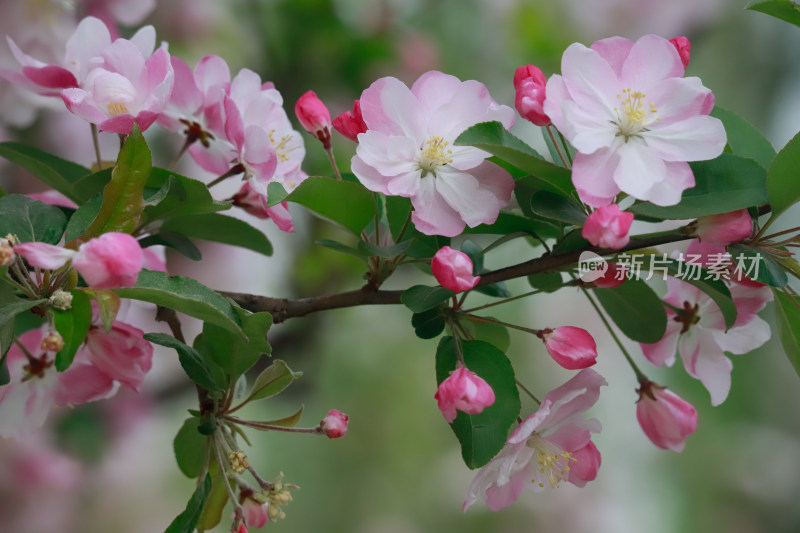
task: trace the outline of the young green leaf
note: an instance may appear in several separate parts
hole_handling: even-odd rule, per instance
[[[726,131],[728,144],[733,154],[743,157],[753,159],[766,169],[769,167],[776,154],[775,149],[762,133],[742,117],[728,110],[715,106],[710,115],[722,121]]]
[[[84,235],[98,215],[104,198],[99,194],[80,206],[71,216],[67,224],[64,237],[66,243],[68,243]]]
[[[198,430],[201,420],[199,417],[194,416],[185,420],[175,437],[173,441],[173,448],[179,468],[187,477],[192,478],[198,477],[202,471],[206,457],[206,449],[208,437],[202,435]]]
[[[89,198],[75,194],[72,185],[82,177],[90,174],[90,170],[82,166],[63,159],[33,147],[15,142],[1,142],[0,147],[0,156],[18,165],[49,186],[76,202],[81,203]]]
[[[800,309],[798,306],[798,302],[787,293],[773,289],[775,297],[776,307],[777,323],[779,328],[781,343],[788,358],[798,375],[800,375]]]
[[[772,16],[794,25],[800,27],[800,6],[794,0],[752,0],[745,8],[751,10],[758,11]]]
[[[787,272],[779,262],[764,250],[759,248],[755,248],[741,244],[729,246],[728,250],[735,262],[745,267],[744,272],[747,276],[756,281],[775,287],[784,287],[789,283]]]
[[[422,285],[415,285],[403,292],[401,299],[402,303],[414,313],[420,313],[436,307],[456,294],[453,291],[440,286],[431,287]]]
[[[224,371],[232,384],[263,355],[271,354],[271,348],[266,339],[267,332],[272,323],[272,317],[268,312],[250,313],[239,309],[239,315],[244,337],[234,334],[230,331],[212,323],[206,322],[203,327],[202,344],[195,343],[195,347]]]
[[[767,195],[772,211],[771,219],[777,217],[800,199],[800,179],[798,179],[798,169],[800,169],[800,132],[786,144],[777,155],[768,170],[766,178]]]
[[[148,333],[144,335],[145,340],[163,346],[175,349],[178,354],[180,363],[189,378],[202,387],[209,391],[219,391],[225,389],[226,383],[221,379],[220,370],[212,367],[216,366],[212,360],[204,358],[202,354],[194,348],[189,346],[169,335],[161,333]]]
[[[208,474],[200,485],[199,484],[190,499],[184,511],[173,520],[164,533],[193,533],[196,525],[200,517],[207,499],[212,489],[212,483],[211,478]]]
[[[152,168],[146,186],[154,191],[148,198],[151,202],[155,199],[152,195],[168,187],[167,194],[159,201],[153,205],[147,205],[144,210],[144,218],[149,222],[168,219],[172,217],[213,213],[229,209],[232,205],[230,201],[218,201],[213,199],[207,187],[203,182],[177,174],[162,168]]]
[[[643,280],[628,280],[615,288],[595,289],[594,292],[604,309],[623,333],[632,340],[642,343],[651,344],[658,342],[663,337],[666,330],[667,318],[663,302]]]
[[[302,372],[295,372],[290,369],[284,361],[275,359],[273,363],[259,374],[255,381],[251,392],[247,401],[252,401],[270,397],[279,394],[294,381],[302,376]]]
[[[55,367],[60,372],[66,370],[72,363],[76,352],[85,339],[91,324],[92,312],[88,296],[82,291],[78,289],[72,291],[72,301],[71,308],[65,311],[53,310],[54,324],[64,341],[64,347],[56,354]]]
[[[30,242],[34,241],[52,244],[57,244],[61,239],[67,223],[66,216],[59,208],[17,193],[0,197],[0,236],[4,237],[9,234],[14,235],[22,242]]]

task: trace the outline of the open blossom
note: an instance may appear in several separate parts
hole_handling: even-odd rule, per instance
[[[95,323],[88,332],[85,343],[90,362],[99,370],[114,380],[138,392],[146,375],[152,367],[153,345],[143,338],[144,332],[137,328],[121,321],[112,321],[110,332],[106,332],[102,325]]]
[[[712,405],[718,405],[724,401],[730,391],[732,363],[725,353],[744,354],[764,344],[770,337],[770,326],[756,314],[772,299],[772,294],[768,287],[732,282],[729,287],[733,301],[737,309],[737,318],[732,328],[726,330],[724,318],[718,306],[708,295],[689,283],[670,277],[667,281],[668,291],[663,300],[672,306],[666,309],[668,320],[665,335],[659,342],[652,344],[640,344],[645,357],[656,366],[666,364],[670,366],[674,363],[676,351],[680,353],[686,371],[693,377],[699,379],[710,393]]]
[[[527,418],[515,429],[498,455],[479,470],[470,486],[463,504],[464,511],[479,498],[484,498],[493,512],[515,503],[524,488],[536,492],[557,487],[564,480],[582,488],[589,481],[595,479],[601,463],[600,453],[591,440],[591,433],[598,433],[602,427],[596,419],[585,419],[580,414],[595,404],[599,397],[600,387],[607,384],[604,378],[590,369],[584,369],[562,386],[551,391],[544,397],[538,410]]]
[[[713,94],[696,77],[684,78],[684,67],[677,49],[667,40],[654,35],[647,35],[634,42],[618,37],[597,41],[589,49],[578,42],[569,46],[562,56],[562,75],[553,75],[548,82],[544,110],[558,129],[577,150],[572,171],[572,179],[581,199],[589,205],[597,207],[611,203],[619,192],[663,206],[678,204],[684,190],[694,186],[694,177],[687,161],[708,160],[718,156],[726,144],[726,134],[721,121],[708,115],[714,104]]]
[[[638,391],[640,397],[637,403],[636,410],[637,419],[642,429],[647,436],[656,446],[678,452],[683,450],[686,438],[695,431],[697,424],[697,411],[693,406],[669,390],[647,380]]]
[[[751,236],[753,229],[753,221],[747,209],[743,209],[732,212],[706,216],[698,218],[695,224],[695,233],[699,239],[705,243],[714,245],[725,246],[741,241]]]
[[[551,120],[544,111],[544,104],[546,93],[546,85],[547,81],[541,70],[537,67],[533,65],[525,65],[517,68],[514,77],[514,86],[516,91],[515,106],[520,115],[534,124],[538,126],[546,126],[551,124]]]
[[[573,370],[586,368],[595,364],[597,356],[596,344],[592,336],[584,329],[571,326],[564,326],[553,329],[545,329],[540,331],[540,336],[544,342],[547,351],[558,364],[567,369]]]
[[[495,393],[485,380],[468,370],[465,366],[461,366],[443,381],[439,386],[435,396],[439,408],[448,422],[452,423],[457,415],[457,411],[462,411],[471,414],[478,414],[486,407],[491,406],[495,400]]]
[[[434,276],[440,285],[457,293],[471,289],[479,282],[481,276],[473,276],[473,263],[467,254],[453,249],[448,246],[439,249],[434,256],[431,263],[431,269]]]
[[[341,134],[351,140],[358,142],[358,134],[366,132],[368,128],[363,119],[360,102],[359,100],[354,100],[352,111],[346,111],[335,118],[332,122],[333,128]]]
[[[589,215],[582,230],[582,236],[593,245],[603,248],[620,249],[626,246],[630,239],[629,231],[634,218],[633,213],[620,211],[617,203],[597,208]]]
[[[297,101],[295,107],[295,113],[302,126],[310,133],[315,136],[322,142],[325,149],[330,149],[331,125],[331,119],[329,111],[323,102],[319,99],[314,91],[307,91]]]
[[[465,228],[495,222],[501,208],[509,202],[514,185],[513,178],[502,168],[485,160],[489,154],[474,147],[454,146],[455,139],[467,128],[481,122],[500,121],[507,129],[514,123],[514,110],[494,102],[483,84],[473,80],[463,82],[452,76],[431,70],[420,77],[410,89],[396,78],[388,77],[379,79],[363,92],[360,101],[363,118],[369,129],[358,136],[359,144],[351,165],[352,171],[369,190],[392,196],[410,197],[413,208],[412,221],[417,229],[426,234],[456,236]]]
[[[343,437],[346,433],[348,428],[349,416],[341,411],[332,408],[321,422],[320,426],[329,438],[338,438]]]

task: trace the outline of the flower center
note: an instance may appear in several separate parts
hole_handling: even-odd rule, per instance
[[[125,114],[129,113],[129,112],[125,104],[120,102],[112,102],[108,104],[108,111],[110,116],[116,116],[121,114]]]
[[[556,488],[562,480],[565,480],[569,476],[570,468],[569,464],[578,461],[572,455],[572,453],[564,450],[535,433],[531,437],[527,442],[527,446],[534,449],[534,457],[538,466],[535,466],[534,475],[532,482],[543,488],[547,487],[552,488]]]
[[[289,152],[295,148],[287,149],[288,142],[292,139],[292,135],[285,135],[280,138],[280,140],[276,140],[275,137],[276,129],[271,129],[268,133],[269,139],[276,153],[279,162],[285,162],[289,160],[288,152]]]
[[[699,304],[692,305],[689,301],[685,301],[682,309],[676,311],[676,315],[672,319],[683,324],[680,334],[686,333],[692,325],[697,323],[700,321],[700,317],[698,313],[699,309]]]
[[[629,88],[616,95],[620,105],[614,108],[618,115],[618,119],[615,123],[618,128],[617,136],[623,137],[625,142],[634,137],[639,137],[641,133],[648,131],[648,126],[654,121],[661,120],[656,116],[657,110],[652,103],[648,104],[645,103],[646,94],[639,91],[633,91]]]
[[[452,150],[448,149],[449,141],[444,140],[441,136],[435,135],[426,141],[422,146],[418,162],[419,168],[424,171],[433,173],[436,168],[453,162],[452,155]]]

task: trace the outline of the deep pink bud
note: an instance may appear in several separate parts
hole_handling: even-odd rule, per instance
[[[626,246],[630,240],[629,231],[634,218],[633,213],[620,211],[618,204],[612,204],[605,206],[599,207],[589,215],[582,230],[582,236],[593,245],[601,248],[620,249]]]
[[[346,434],[348,427],[349,416],[336,409],[331,409],[326,416],[321,422],[321,428],[326,433],[329,438],[338,438],[342,437]]]
[[[690,61],[690,57],[691,45],[690,41],[685,37],[681,37],[670,38],[669,42],[673,44],[677,50],[680,56],[681,61],[684,67],[687,68]]]
[[[579,487],[583,487],[587,482],[596,479],[601,463],[601,456],[600,452],[594,443],[590,440],[584,447],[572,452],[572,457],[575,461],[570,466],[568,481]]]
[[[242,523],[240,523],[238,529],[237,527],[236,533],[249,533],[247,527]]]
[[[88,285],[94,288],[110,288],[129,287],[135,285],[143,264],[143,253],[138,241],[129,234],[112,232],[90,240],[82,245],[72,260],[72,264],[86,281]]]
[[[592,281],[595,288],[615,288],[622,284],[626,279],[627,270],[625,266],[615,262],[607,262],[608,268],[601,276]]]
[[[495,400],[495,395],[492,389],[485,380],[468,370],[465,366],[461,366],[440,384],[434,397],[438,402],[438,406],[447,421],[451,424],[455,418],[458,410],[471,414],[479,414],[484,408],[493,404]]]
[[[726,246],[743,240],[751,236],[753,228],[753,221],[747,209],[743,209],[732,212],[701,217],[697,219],[695,233],[703,243],[721,246]]]
[[[431,263],[431,270],[438,283],[442,286],[455,292],[460,292],[471,289],[479,282],[481,276],[472,276],[473,264],[470,258],[464,253],[445,246],[435,253]]]
[[[368,128],[362,117],[360,101],[355,99],[352,111],[347,111],[341,114],[333,120],[333,126],[340,134],[358,143],[358,134],[366,132]]]
[[[517,68],[514,77],[514,86],[516,90],[515,106],[520,115],[534,124],[538,126],[546,126],[552,123],[550,119],[545,113],[543,109],[546,93],[546,87],[547,81],[541,70],[537,67],[533,65],[525,65]]]
[[[295,113],[302,126],[310,133],[316,136],[323,144],[326,149],[330,148],[330,135],[331,119],[330,114],[326,106],[317,96],[313,91],[308,91],[297,100],[295,107]]]
[[[658,447],[672,450],[680,453],[684,447],[686,437],[694,432],[697,426],[697,412],[693,406],[667,389],[648,381],[644,383],[638,391],[640,397],[637,403],[636,415],[640,425],[647,437]]]
[[[592,336],[584,329],[571,326],[563,326],[555,329],[549,329],[541,330],[540,335],[548,352],[555,361],[563,367],[570,370],[582,369],[595,365],[597,356],[596,344]]]

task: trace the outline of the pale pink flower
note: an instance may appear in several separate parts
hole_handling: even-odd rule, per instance
[[[85,343],[88,352],[89,360],[97,369],[105,374],[110,378],[138,392],[145,377],[152,365],[153,345],[143,338],[144,332],[139,329],[120,321],[113,321],[110,331],[106,332],[102,325],[93,325],[88,332]]]
[[[51,189],[38,193],[30,193],[25,195],[31,198],[52,205],[70,208],[73,209],[77,209],[78,205],[67,197],[62,193],[53,189]]]
[[[656,446],[678,452],[683,450],[686,438],[695,431],[697,424],[697,411],[692,405],[667,389],[652,382],[646,381],[637,392],[640,396],[636,407],[637,419],[642,429],[647,436]]]
[[[544,104],[546,93],[546,87],[547,81],[541,70],[537,67],[533,65],[525,65],[517,68],[515,72],[513,84],[516,91],[515,106],[520,115],[534,124],[538,126],[546,126],[551,124],[551,120],[544,111]]]
[[[553,329],[545,329],[540,331],[540,336],[544,342],[547,351],[556,362],[563,367],[570,370],[583,369],[595,364],[597,356],[596,344],[592,336],[584,329],[571,326],[563,326]]]
[[[494,223],[501,209],[509,202],[515,181],[505,170],[485,160],[489,154],[474,147],[454,145],[455,139],[467,128],[481,122],[500,121],[507,129],[513,124],[515,113],[509,107],[496,104],[483,84],[473,80],[463,82],[452,76],[431,70],[419,78],[410,89],[396,78],[388,77],[379,79],[363,92],[360,101],[363,118],[369,129],[358,137],[359,144],[351,165],[352,171],[367,189],[387,195],[409,197],[413,206],[412,221],[418,230],[426,234],[453,236],[460,234],[467,227]]]
[[[268,512],[269,504],[259,502],[250,497],[245,497],[241,503],[244,516],[244,521],[247,526],[253,528],[262,528],[269,520],[269,516]]]
[[[473,264],[469,256],[464,253],[445,246],[438,250],[431,261],[431,270],[438,283],[443,287],[451,290],[457,293],[472,289],[480,281],[480,276],[472,276]]]
[[[331,119],[329,111],[323,102],[319,99],[314,91],[309,90],[300,97],[296,103],[295,108],[295,113],[302,126],[310,133],[315,136],[322,142],[325,149],[330,149],[331,125]]]
[[[738,283],[729,284],[729,288],[738,312],[734,326],[726,330],[724,318],[717,304],[704,292],[689,283],[670,277],[667,281],[668,291],[663,300],[672,306],[666,309],[668,320],[665,335],[659,342],[652,344],[640,344],[645,357],[656,366],[666,364],[670,366],[674,363],[676,351],[680,353],[686,371],[693,377],[699,379],[710,393],[712,405],[718,405],[724,401],[730,391],[732,363],[724,353],[744,354],[764,344],[770,337],[770,326],[756,314],[772,299],[772,293],[767,286],[755,286]]]
[[[683,78],[684,70],[678,50],[668,41],[655,35],[647,35],[634,42],[618,37],[597,41],[589,48],[577,43],[570,45],[562,56],[562,75],[552,75],[548,82],[544,110],[559,130],[577,150],[572,170],[572,179],[581,199],[589,205],[597,207],[611,203],[619,192],[623,192],[638,199],[665,206],[678,203],[684,190],[694,186],[694,177],[687,162],[717,158],[726,144],[726,134],[721,121],[708,115],[713,107],[713,94],[695,77]]]
[[[669,42],[673,44],[677,50],[680,56],[684,68],[687,68],[690,62],[691,44],[688,38],[680,36],[670,39]]]
[[[607,384],[604,378],[590,369],[584,369],[562,386],[551,391],[544,397],[538,410],[527,418],[515,429],[498,455],[479,470],[470,486],[463,504],[464,511],[479,498],[484,498],[492,512],[508,506],[517,500],[524,488],[536,492],[557,487],[563,480],[581,487],[596,477],[601,461],[599,452],[591,440],[591,433],[598,433],[602,427],[596,419],[586,419],[579,415],[595,404],[599,397],[600,387]]]
[[[287,202],[282,202],[269,208],[266,195],[256,193],[247,181],[242,186],[239,192],[234,195],[231,199],[234,205],[243,209],[248,213],[259,218],[266,219],[272,219],[280,230],[287,232],[294,232],[293,220],[288,210],[288,206]]]
[[[78,251],[72,259],[72,264],[85,280],[89,286],[96,288],[108,288],[129,287],[135,285],[143,263],[143,256],[141,247],[135,238],[125,233],[111,232],[92,239],[81,245]]]
[[[465,366],[461,366],[453,372],[440,384],[434,397],[447,422],[452,423],[457,415],[457,411],[473,414],[481,413],[485,407],[491,406],[495,401],[495,394],[491,387],[481,377],[470,371]]]
[[[743,209],[732,212],[705,216],[697,219],[695,229],[695,233],[699,239],[705,243],[720,246],[726,246],[743,240],[751,236],[753,229],[753,221],[747,209]]]
[[[342,437],[346,434],[348,427],[349,416],[336,409],[332,409],[328,413],[325,418],[321,421],[320,426],[329,438],[338,438]]]
[[[593,245],[601,248],[618,249],[624,248],[628,243],[630,239],[629,231],[634,219],[633,213],[621,211],[616,203],[606,206],[602,206],[594,210],[587,218],[582,230],[582,236]]]
[[[358,142],[358,135],[367,131],[367,126],[363,119],[360,102],[359,100],[354,100],[352,111],[346,111],[335,118],[332,122],[333,128],[341,134],[351,140]]]

